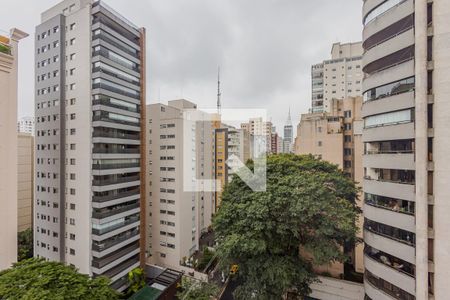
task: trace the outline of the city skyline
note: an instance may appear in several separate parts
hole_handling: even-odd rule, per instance
[[[242,3],[237,1],[222,3],[199,0],[191,1],[189,5],[176,1],[170,3],[159,1],[140,1],[131,4],[116,0],[108,0],[108,4],[141,26],[146,27],[151,38],[147,51],[149,66],[147,85],[147,104],[183,98],[196,102],[200,108],[216,108],[217,66],[221,67],[222,108],[266,108],[280,135],[286,119],[287,107],[291,106],[293,123],[298,123],[301,113],[306,113],[310,107],[311,90],[310,81],[310,65],[330,57],[330,45],[335,42],[356,42],[361,40],[360,0],[352,0],[344,7],[333,1],[296,2],[286,1],[280,5],[263,1]],[[2,3],[0,30],[8,30],[13,25],[33,35],[35,25],[39,23],[40,12],[57,4],[60,0],[31,1],[20,0]],[[28,71],[34,62],[34,41],[30,39],[24,41],[19,53],[21,58],[19,68],[19,117],[33,116],[33,72]],[[10,11],[21,11],[21,18],[16,18]],[[189,28],[184,31],[179,30],[180,26]]]

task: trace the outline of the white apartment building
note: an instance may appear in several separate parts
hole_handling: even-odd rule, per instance
[[[448,299],[450,294],[449,276],[450,256],[450,203],[448,199],[450,162],[449,158],[450,140],[448,132],[450,125],[450,42],[450,0],[386,0],[366,0],[363,4],[363,70],[365,74],[363,85],[363,101],[362,116],[364,120],[363,141],[365,145],[363,164],[365,173],[364,188],[365,291],[367,299],[403,299],[407,300]]]
[[[17,150],[18,146],[17,135],[17,100],[18,78],[18,42],[29,35],[15,28],[10,30],[8,35],[0,35],[0,137],[1,141],[0,148],[0,225],[0,271],[9,267],[17,260],[17,238],[18,214],[17,189],[18,185],[17,180]]]
[[[318,64],[313,65],[311,69],[312,85],[312,112],[330,112],[331,107],[330,102],[333,99],[345,99],[351,97],[361,96],[362,92],[362,83],[363,75],[361,63],[363,50],[361,41],[354,43],[344,43],[346,44],[337,43],[333,44],[331,52],[331,59],[325,60]]]
[[[34,132],[35,128],[34,123],[35,122],[33,117],[25,116],[27,117],[24,117],[20,118],[17,124],[17,131],[20,133],[26,133],[30,134],[34,136]]]
[[[214,179],[213,168],[213,139],[214,131],[211,116],[198,110],[196,104],[183,99],[170,101],[167,105],[159,103],[147,105],[147,129],[146,136],[147,146],[150,150],[148,154],[147,191],[147,206],[150,213],[146,226],[148,262],[161,266],[180,269],[180,264],[199,250],[199,240],[201,235],[211,224],[211,219],[214,209],[214,193],[209,186],[202,186],[199,180],[210,180]],[[193,122],[184,118],[184,114],[189,112],[207,121],[203,122]]]
[[[256,136],[265,137],[266,141],[266,153],[270,153],[272,148],[271,141],[273,125],[272,122],[268,121],[264,121],[262,117],[257,117],[259,118],[250,118],[248,123],[242,123],[241,125],[241,129],[248,131],[253,137]]]
[[[140,109],[145,103],[145,29],[137,27],[101,1],[81,0],[65,0],[42,13],[41,22],[36,28],[35,39],[35,57],[36,91],[35,100],[36,136],[35,197],[34,228],[35,256],[74,265],[80,272],[93,276],[104,275],[111,279],[113,288],[122,291],[128,285],[127,272],[140,265],[144,256],[143,245],[140,241],[140,228],[144,214],[140,207],[145,189],[141,168],[145,168],[141,137],[145,122],[145,110]]]

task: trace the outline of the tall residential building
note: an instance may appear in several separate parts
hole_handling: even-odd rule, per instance
[[[241,129],[245,130],[251,134],[253,136],[260,136],[265,137],[266,141],[266,152],[269,153],[271,152],[271,145],[272,127],[272,122],[268,121],[264,121],[262,117],[258,117],[260,118],[251,118],[248,123],[242,123],[241,125]]]
[[[147,182],[148,188],[147,203],[151,216],[146,223],[147,239],[147,250],[150,255],[148,261],[153,264],[179,269],[181,264],[199,249],[199,240],[202,233],[206,231],[211,224],[211,220],[214,209],[214,196],[213,187],[201,181],[213,181],[214,176],[213,167],[213,139],[214,131],[212,115],[200,111],[195,104],[184,99],[169,101],[167,105],[158,103],[147,106],[148,126],[146,141],[149,148]],[[185,114],[198,117],[195,122]]]
[[[17,123],[17,131],[20,133],[26,133],[30,134],[34,136],[35,124],[34,118],[32,117],[27,116],[27,117],[21,117]]]
[[[326,161],[339,165],[347,176],[351,178],[357,183],[361,183],[363,179],[362,166],[363,145],[362,140],[362,130],[363,124],[361,115],[362,97],[352,97],[344,99],[333,99],[330,103],[330,113],[315,113],[303,114],[297,129],[296,147],[295,154],[312,154]],[[321,266],[318,270],[322,272],[328,272],[335,277],[340,278],[350,278],[352,272],[364,273],[363,258],[363,244],[351,245],[345,245],[345,251],[350,255],[352,259],[346,266],[340,263],[335,263],[328,266]],[[362,229],[362,219],[357,223]],[[356,201],[357,205],[362,206],[360,201]],[[357,237],[362,238],[362,231]]]
[[[122,291],[127,285],[127,273],[144,261],[144,235],[140,241],[141,230],[145,215],[144,211],[145,181],[141,173],[145,173],[145,155],[143,138],[145,127],[145,74],[145,29],[137,27],[101,1],[79,0],[64,0],[41,14],[41,24],[36,27],[35,45],[36,65],[36,104],[36,178],[34,227],[35,256],[74,265],[80,272],[94,276],[103,275],[112,279],[112,287]]]
[[[239,129],[223,124],[221,127],[214,130],[214,172],[216,180],[220,181],[220,189],[215,194],[215,210],[219,209],[221,198],[221,191],[225,185],[227,183],[231,181],[233,173],[232,166],[232,160],[228,161],[229,157],[236,156],[244,165],[251,156],[251,138],[249,133],[243,129]]]
[[[289,153],[293,152],[293,127],[291,119],[290,109],[289,108],[288,118],[285,126],[284,127],[283,146],[283,152],[285,153]]]
[[[318,64],[313,65],[311,69],[312,85],[312,107],[311,112],[330,112],[331,107],[330,103],[332,99],[344,99],[350,97],[354,97],[361,96],[362,90],[362,83],[363,73],[361,67],[361,62],[363,51],[361,41],[354,43],[344,43],[346,44],[337,43],[333,44],[331,52],[331,59],[322,62]]]
[[[0,212],[0,271],[9,267],[17,260],[17,229],[18,223],[17,218],[18,214],[17,203],[17,173],[17,101],[18,79],[18,41],[28,36],[26,33],[14,28],[10,32],[8,36],[0,35],[0,126],[0,137],[1,141],[0,148],[0,203],[1,207]]]
[[[18,174],[18,189],[17,193],[18,205],[18,232],[31,228],[33,223],[33,206],[34,184],[34,137],[29,133],[18,133],[18,142],[17,155],[18,159],[17,164]]]
[[[450,254],[449,214],[450,206],[448,201],[450,160],[448,158],[450,139],[448,134],[450,105],[450,47],[449,40],[450,0],[429,1],[425,0],[386,1],[368,0],[363,3],[363,45],[364,49],[363,68],[365,75],[363,83],[364,101],[362,113],[364,118],[363,140],[365,144],[365,154],[363,160],[365,174],[364,187],[365,204],[364,208],[365,268],[365,291],[368,299],[447,299],[450,292],[449,278]]]

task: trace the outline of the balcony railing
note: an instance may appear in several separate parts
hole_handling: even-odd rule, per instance
[[[107,195],[103,196],[93,196],[93,202],[96,202],[101,203],[118,199],[123,198],[134,195],[140,195],[140,190],[138,189],[134,189],[129,191],[116,194]]]
[[[134,250],[139,249],[139,242],[135,242],[135,243],[120,250],[101,258],[94,258],[92,261],[92,266],[96,268],[102,268],[107,265],[116,260],[133,251]]]
[[[97,229],[93,228],[92,230],[92,234],[97,235],[102,235],[120,228],[139,221],[139,214],[131,216],[129,218],[122,223],[118,224],[105,228],[101,229]]]
[[[414,150],[410,149],[411,150],[369,150],[364,153],[366,155],[386,154],[410,154],[414,153]]]
[[[93,153],[96,154],[138,154],[140,153],[140,149],[138,148],[133,148],[117,149],[113,149],[95,148],[94,146]]]
[[[116,215],[125,212],[130,211],[132,210],[140,207],[140,203],[136,203],[134,204],[129,205],[125,206],[121,206],[120,208],[109,209],[107,208],[103,208],[104,211],[99,212],[93,211],[92,213],[92,217],[95,219],[101,219]]]
[[[95,170],[101,170],[118,169],[133,168],[140,167],[140,163],[123,163],[121,164],[107,164],[109,165],[101,164],[96,164],[92,165],[92,168]]]
[[[103,179],[93,180],[92,184],[94,185],[92,186],[104,186],[122,183],[131,182],[137,181],[140,180],[140,176],[138,175],[134,176],[121,177],[112,179]]]
[[[138,134],[129,134],[112,132],[108,132],[102,131],[104,132],[99,132],[94,130],[93,134],[93,138],[94,137],[115,138],[120,139],[136,140],[140,140],[140,135]]]
[[[108,249],[125,241],[139,235],[140,231],[138,229],[134,229],[130,231],[128,231],[120,236],[116,236],[114,237],[101,242],[97,242],[92,244],[92,250],[100,252]]]
[[[394,183],[398,184],[402,184],[415,185],[415,181],[411,181],[395,180],[385,179],[377,178],[373,178],[369,176],[364,176],[365,181],[366,180],[369,180],[383,182]]]

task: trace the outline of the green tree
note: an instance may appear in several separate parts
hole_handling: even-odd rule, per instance
[[[78,273],[75,268],[67,266],[58,262],[48,262],[42,259],[33,259],[24,260],[15,264],[11,268],[0,272],[0,299],[7,299],[14,300],[18,299],[35,300],[89,300],[93,299],[106,300],[111,300],[118,299],[118,295],[116,291],[109,287],[110,281],[107,277],[99,277],[92,279],[87,275]]]
[[[18,261],[19,261],[33,257],[33,232],[30,228],[18,233]]]
[[[180,291],[176,295],[178,299],[185,300],[208,300],[215,299],[219,292],[219,288],[216,284],[204,282],[189,278],[184,276],[182,279],[181,286],[179,287]]]
[[[291,154],[271,155],[267,159],[267,192],[254,192],[237,176],[225,187],[220,208],[213,221],[213,225],[219,244],[217,251],[222,268],[229,270],[231,264],[238,264],[237,278],[240,284],[233,294],[238,299],[279,299],[289,291],[295,291],[300,297],[310,294],[309,285],[317,280],[312,268],[315,264],[319,265],[337,261],[344,261],[348,258],[343,254],[341,245],[348,241],[353,241],[358,230],[355,222],[360,212],[355,203],[358,191],[354,184],[337,166],[315,158],[311,155],[299,156]],[[254,164],[250,161],[246,164],[252,169]]]
[[[128,280],[130,284],[129,290],[133,293],[135,293],[145,286],[145,274],[143,269],[141,268],[135,268],[128,273]]]

